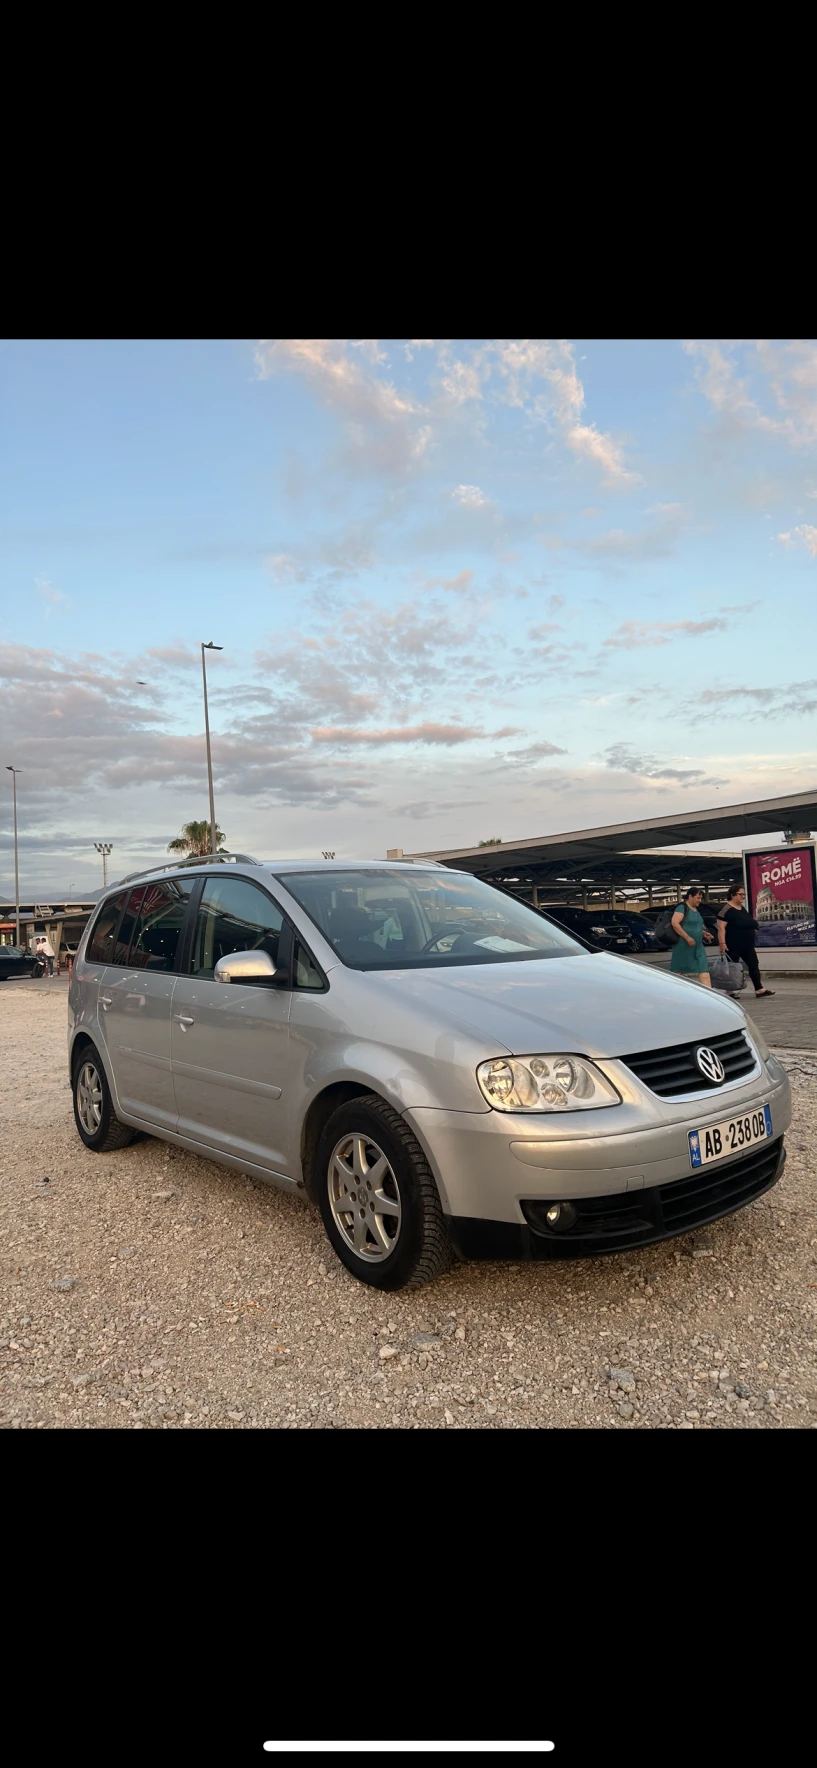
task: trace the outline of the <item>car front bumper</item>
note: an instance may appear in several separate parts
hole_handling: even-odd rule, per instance
[[[508,1114],[490,1110],[470,1113],[418,1108],[404,1114],[424,1148],[436,1177],[446,1217],[451,1221],[513,1228],[531,1236],[536,1204],[567,1200],[576,1206],[614,1199],[613,1211],[636,1201],[657,1230],[649,1238],[666,1238],[665,1225],[672,1213],[662,1201],[674,1187],[719,1180],[741,1164],[740,1158],[726,1158],[693,1171],[689,1156],[688,1133],[768,1105],[772,1116],[772,1136],[750,1153],[782,1152],[782,1137],[791,1122],[791,1096],[786,1072],[773,1060],[745,1082],[691,1098],[669,1101],[656,1097],[613,1063],[601,1064],[626,1096],[619,1108],[561,1115]],[[481,1235],[475,1228],[466,1232],[475,1246]],[[723,1215],[741,1204],[737,1201],[715,1212]]]
[[[617,1193],[575,1200],[575,1219],[567,1230],[549,1229],[546,1220],[546,1201],[523,1202],[524,1224],[460,1217],[446,1218],[455,1252],[464,1259],[565,1259],[628,1251],[688,1233],[740,1209],[771,1188],[781,1176],[786,1157],[781,1137],[766,1143],[741,1160],[699,1170],[682,1181],[633,1193]]]

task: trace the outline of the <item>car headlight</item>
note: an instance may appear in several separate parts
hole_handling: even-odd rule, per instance
[[[750,1036],[760,1058],[764,1063],[768,1061],[771,1054],[769,1047],[762,1033],[751,1018],[744,1011],[744,1015]]]
[[[604,926],[596,926],[591,926],[591,931],[595,934],[599,935],[599,934],[603,935],[607,931]]]
[[[477,1070],[478,1083],[485,1098],[494,1109],[509,1112],[556,1112],[607,1107],[621,1102],[616,1089],[593,1063],[577,1055],[556,1055],[501,1058],[481,1063]]]

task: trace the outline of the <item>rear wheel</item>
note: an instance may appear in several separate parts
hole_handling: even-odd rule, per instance
[[[450,1264],[452,1255],[436,1184],[420,1145],[397,1112],[377,1095],[368,1095],[342,1105],[326,1123],[317,1153],[317,1194],[325,1229],[335,1251],[348,1270],[362,1281],[385,1291],[418,1286],[437,1278]]]
[[[96,1050],[92,1045],[86,1045],[74,1063],[73,1094],[75,1122],[81,1138],[88,1148],[96,1152],[106,1152],[127,1146],[134,1138],[136,1132],[117,1118],[104,1069]]]

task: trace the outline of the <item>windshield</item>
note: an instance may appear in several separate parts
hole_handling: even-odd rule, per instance
[[[346,965],[363,970],[471,965],[579,955],[584,951],[568,934],[524,904],[467,875],[416,870],[410,873],[369,867],[280,874],[280,882],[304,909]]]

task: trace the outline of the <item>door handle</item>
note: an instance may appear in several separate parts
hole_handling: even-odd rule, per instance
[[[100,996],[100,1002],[103,1007],[107,1009],[112,1003],[112,997],[105,995]]]
[[[178,1022],[184,1027],[192,1025],[196,1022],[193,1017],[180,1014],[175,1016]]]

